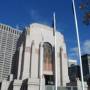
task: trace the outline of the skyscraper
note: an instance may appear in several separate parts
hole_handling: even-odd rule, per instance
[[[2,79],[7,79],[9,74],[10,74],[11,70],[11,67],[13,56],[16,50],[17,42],[17,41],[19,37],[22,32],[23,31],[17,30],[16,29],[4,24],[0,24],[0,81],[4,80]]]

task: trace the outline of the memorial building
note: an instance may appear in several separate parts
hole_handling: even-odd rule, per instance
[[[65,42],[64,37],[60,32],[56,31],[53,30],[53,27],[50,27],[42,24],[34,23],[27,27],[26,29],[22,34],[18,40],[18,42],[21,42],[19,46],[18,44],[18,49],[19,51],[17,61],[16,59],[17,64],[14,64],[11,74],[13,74],[13,79],[6,82],[14,81],[13,82],[13,90],[23,90],[21,89],[24,85],[25,90],[45,90],[45,86],[50,85],[55,86],[56,82],[58,87],[63,86],[67,86],[65,85],[69,82],[68,71],[68,61],[66,49],[66,45]],[[5,85],[5,82],[2,84]],[[3,90],[7,90],[5,89],[0,89]],[[55,80],[56,78],[57,76],[57,80]],[[15,69],[13,68],[18,67]],[[9,88],[9,83],[8,86]]]

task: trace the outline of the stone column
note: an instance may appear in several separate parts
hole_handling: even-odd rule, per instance
[[[62,65],[62,48],[60,46],[60,82],[61,82],[60,86],[63,86],[63,78]]]
[[[20,77],[22,73],[21,72],[22,59],[23,51],[23,43],[20,48],[19,56],[19,60],[18,69],[17,79],[14,80],[13,85],[13,90],[20,90],[20,89],[22,85],[23,80],[20,80]]]
[[[68,69],[68,63],[67,59],[66,46],[64,42],[63,44],[61,52],[62,50],[62,85],[65,86],[67,85],[65,84],[69,82]]]
[[[40,46],[40,73],[39,71],[40,77],[40,90],[44,90],[45,88],[45,83],[43,75],[43,64],[44,56],[44,52],[43,43],[41,43]]]
[[[33,41],[31,46],[32,50],[31,55],[31,62],[30,66],[31,64],[30,69],[30,78],[28,80],[28,90],[39,90],[40,84],[40,79],[38,77],[38,61],[40,60],[38,60],[35,46],[35,42]]]
[[[22,56],[23,50],[23,46],[21,44],[19,55],[19,59],[18,70],[17,79],[21,78],[20,77],[21,67]]]
[[[33,40],[32,44],[32,48],[31,57],[31,76],[30,74],[31,78],[37,78],[38,71],[38,67],[37,66],[38,62],[36,57],[35,46],[35,42]]]
[[[24,58],[23,63],[23,67],[22,78],[23,80],[29,78],[30,72],[29,70],[30,66],[30,52],[31,48],[29,44],[28,45],[29,40],[27,39],[25,47],[24,57],[22,58]]]

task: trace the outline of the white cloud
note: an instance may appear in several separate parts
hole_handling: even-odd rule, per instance
[[[83,43],[82,48],[82,54],[90,54],[90,40],[87,40]]]
[[[79,48],[75,47],[70,49],[69,58],[74,59],[76,59],[78,56],[78,49]]]
[[[87,40],[83,42],[81,46],[81,54],[90,54],[90,40]],[[70,49],[70,55],[69,53],[70,58],[74,58],[78,56],[78,47],[75,47]]]
[[[70,50],[73,52],[74,52],[78,53],[78,49],[79,48],[75,47]]]

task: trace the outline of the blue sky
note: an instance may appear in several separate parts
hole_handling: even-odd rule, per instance
[[[56,12],[56,16],[57,30],[62,33],[63,33],[65,37],[65,41],[67,46],[68,57],[74,59],[78,59],[77,54],[77,44],[75,28],[74,19],[72,9],[72,1],[70,0],[0,0],[0,23],[2,23],[10,25],[14,27],[18,27],[16,26],[22,27],[27,26],[32,23],[35,22],[37,22],[45,24],[51,26],[52,24],[53,13],[54,11]],[[80,39],[81,47],[82,54],[87,53],[89,53],[90,55],[90,25],[88,26],[84,25],[82,22],[82,17],[84,12],[79,9],[80,2],[84,0],[75,0],[76,6],[77,13],[79,26]]]

